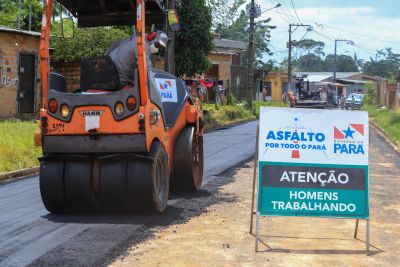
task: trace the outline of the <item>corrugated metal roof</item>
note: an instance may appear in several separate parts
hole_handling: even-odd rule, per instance
[[[336,74],[336,78],[339,79],[345,79],[352,76],[360,74],[362,74],[362,72],[337,72]],[[328,78],[331,77],[333,77],[333,72],[294,72],[294,74],[307,74],[308,76],[321,75],[328,76]]]
[[[214,43],[215,47],[227,48],[231,48],[243,50],[247,49],[247,44],[244,42],[232,40],[219,38],[214,38]]]
[[[308,78],[308,81],[313,82],[320,82],[331,77],[331,75],[324,75],[320,74],[322,75],[310,75],[306,78]]]
[[[359,80],[345,79],[337,79],[338,81],[342,81],[350,83],[353,83],[364,84],[368,81]]]
[[[0,32],[4,32],[20,34],[35,36],[39,36],[42,35],[38,32],[29,31],[14,29],[2,26],[0,26]]]

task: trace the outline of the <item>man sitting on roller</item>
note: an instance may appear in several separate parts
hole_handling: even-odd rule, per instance
[[[137,66],[137,51],[136,38],[131,36],[129,38],[118,41],[112,45],[106,53],[106,55],[110,56],[114,63],[118,71],[119,76],[120,80],[121,88],[132,87],[134,84],[134,71]],[[150,59],[150,54],[156,54],[166,49],[167,45],[168,39],[167,35],[163,32],[152,32],[146,35],[146,45],[147,63],[148,67],[152,67],[152,63]]]

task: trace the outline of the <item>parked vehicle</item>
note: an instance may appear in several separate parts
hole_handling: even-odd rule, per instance
[[[327,98],[326,93],[321,91],[310,88],[310,84],[308,80],[308,74],[299,74],[294,76],[295,80],[295,85],[297,93],[297,97],[295,99],[295,105],[290,105],[297,108],[309,108],[324,109],[327,105]]]
[[[363,103],[364,94],[352,93],[348,96],[348,97],[346,101],[346,109],[359,109],[362,107]]]

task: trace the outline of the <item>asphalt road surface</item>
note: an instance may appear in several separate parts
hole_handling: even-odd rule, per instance
[[[190,196],[175,196],[169,201],[166,213],[161,215],[126,215],[122,214],[90,215],[53,215],[48,213],[41,201],[37,176],[34,177],[0,185],[0,266],[24,266],[29,265],[38,266],[57,265],[70,266],[105,265],[123,252],[131,244],[133,239],[146,238],[148,228],[167,225],[179,219],[181,211],[176,206]],[[242,125],[205,134],[205,163],[204,182],[232,167],[248,159],[254,154],[255,134],[257,122],[253,121]]]

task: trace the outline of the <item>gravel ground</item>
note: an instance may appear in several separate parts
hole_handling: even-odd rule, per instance
[[[365,223],[361,220],[358,239],[353,238],[355,220],[345,220],[291,217],[261,218],[261,241],[258,254],[254,250],[254,236],[249,233],[252,175],[253,167],[252,162],[248,162],[213,179],[204,188],[200,195],[182,202],[180,219],[169,226],[159,227],[151,238],[138,243],[128,249],[127,253],[121,256],[110,265],[115,266],[400,266],[399,250],[400,246],[400,215],[399,194],[400,182],[397,171],[400,167],[398,156],[376,133],[372,131],[371,142],[370,184],[371,190],[371,256],[365,256]]]

